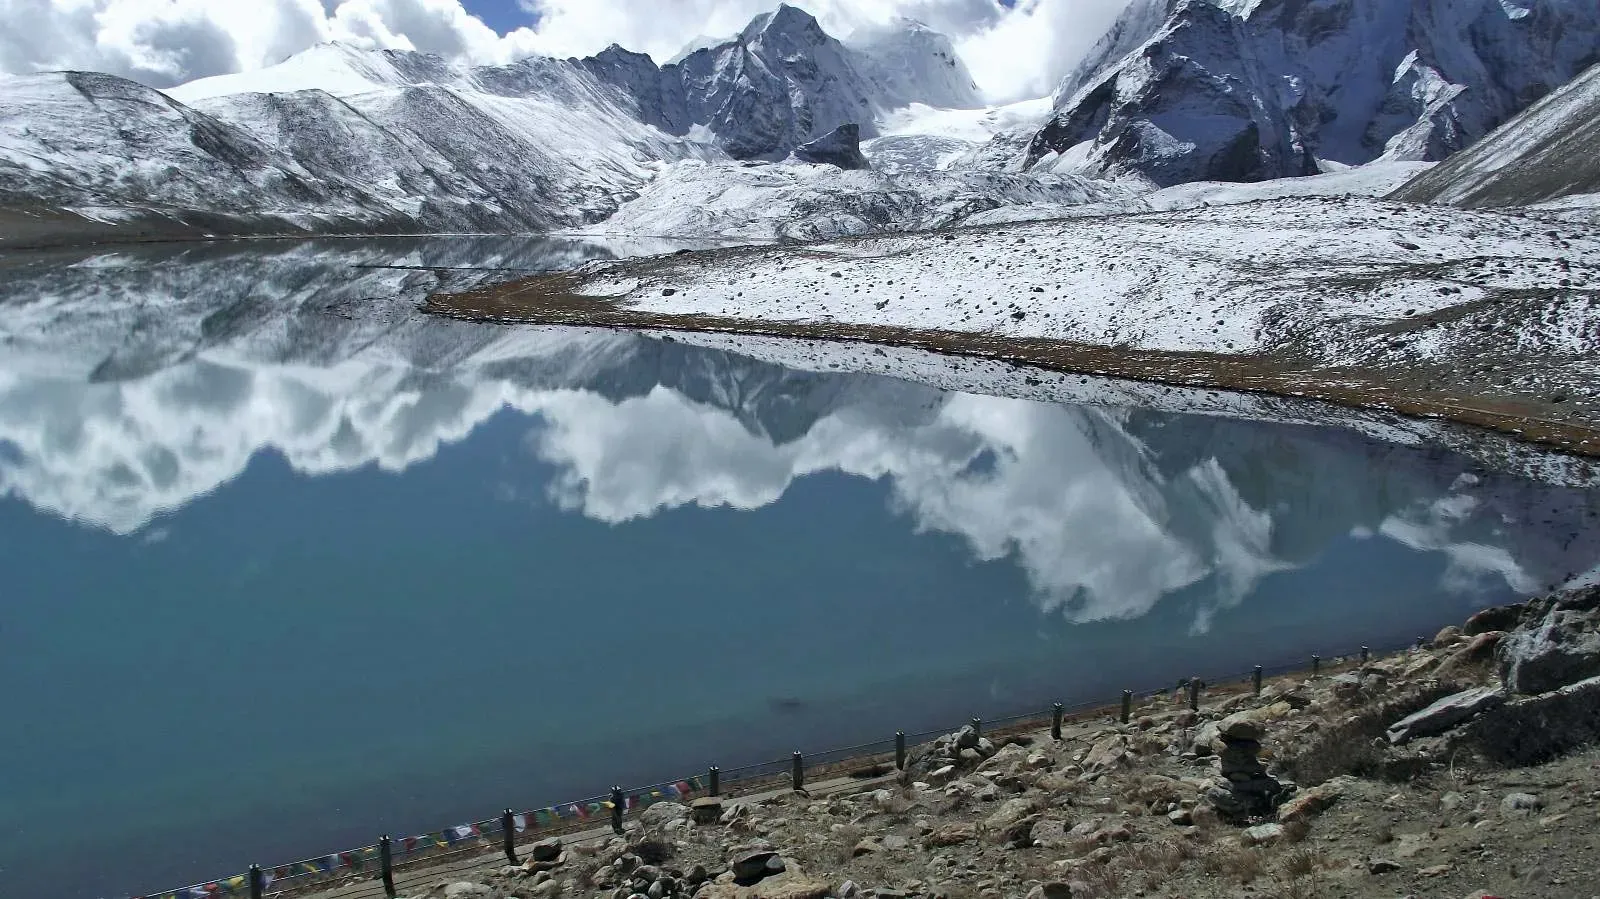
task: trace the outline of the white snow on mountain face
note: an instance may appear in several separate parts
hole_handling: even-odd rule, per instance
[[[664,66],[616,47],[584,60],[527,59],[507,66],[466,66],[426,54],[320,45],[265,70],[203,79],[161,94],[108,75],[54,74],[19,80],[0,101],[0,203],[75,209],[129,207],[182,217],[207,216],[206,227],[248,231],[269,214],[275,227],[292,215],[312,230],[490,231],[545,230],[597,221],[655,177],[661,163],[741,157],[781,158],[794,148],[850,123],[871,134],[878,118],[907,103],[974,104],[977,92],[947,39],[913,23],[872,33],[854,50],[824,33],[808,13],[783,5],[753,20],[736,39],[690,53],[680,64]]]
[[[963,223],[976,214],[1014,204],[1057,204],[1106,203],[1130,200],[1133,193],[1114,184],[1073,176],[1036,176],[976,171],[846,171],[831,165],[782,164],[737,166],[683,162],[670,167],[610,217],[580,233],[674,236],[712,236],[758,240],[803,240],[890,231],[916,231]]]
[[[1120,21],[1057,91],[1057,114],[1028,149],[1029,160],[1089,173],[1136,172],[1163,186],[1194,180],[1253,180],[1314,172],[1320,159],[1355,165],[1377,159],[1438,160],[1481,136],[1594,61],[1600,33],[1600,15],[1590,0],[1536,0],[1515,4],[1478,0],[1134,0]]]
[[[1595,209],[1593,195],[1600,192],[1600,66],[1596,64],[1480,141],[1457,154],[1432,171],[1418,177],[1393,194],[1396,199],[1449,204],[1474,208],[1536,204],[1548,209]]]

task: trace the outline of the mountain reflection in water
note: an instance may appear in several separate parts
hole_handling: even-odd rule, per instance
[[[407,833],[591,788],[864,738],[1168,681],[1174,676],[1396,641],[1588,570],[1600,547],[1600,492],[1489,466],[1438,446],[1389,444],[1351,430],[1110,406],[1078,406],[957,392],[871,375],[810,372],[619,331],[498,327],[425,318],[414,311],[424,292],[493,270],[571,265],[618,249],[559,242],[341,242],[7,259],[0,303],[0,560],[9,599],[0,672],[39,686],[14,699],[35,736],[0,748],[0,764],[23,784],[0,815],[0,893],[70,895],[139,891],[367,841],[379,829]],[[49,834],[85,821],[89,839],[116,846],[94,872],[79,872]],[[470,684],[539,683],[535,714],[509,716],[497,689],[464,689]]]

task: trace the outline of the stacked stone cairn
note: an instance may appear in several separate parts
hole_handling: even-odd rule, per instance
[[[1273,778],[1258,758],[1264,732],[1260,723],[1247,713],[1237,713],[1226,718],[1218,724],[1219,739],[1223,747],[1220,754],[1221,774],[1205,792],[1206,800],[1224,820],[1239,822],[1268,815],[1295,791],[1295,785]]]

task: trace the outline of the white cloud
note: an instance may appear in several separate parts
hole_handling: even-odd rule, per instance
[[[498,35],[457,0],[23,0],[0,0],[0,72],[18,73],[69,68],[111,72],[163,88],[200,77],[264,67],[320,41],[339,40],[365,47],[421,50],[464,61],[499,64],[534,52],[557,56],[587,55],[614,42],[664,61],[701,36],[732,36],[756,15],[774,8],[775,0],[523,0],[532,27]],[[1047,95],[1061,76],[1103,31],[1127,0],[1020,0],[1014,9],[992,0],[810,0],[802,5],[839,37],[901,17],[915,18],[951,36],[984,91],[997,101]]]

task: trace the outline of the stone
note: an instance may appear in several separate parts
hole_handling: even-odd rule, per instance
[[[1391,744],[1398,745],[1423,737],[1434,736],[1445,732],[1481,713],[1506,703],[1506,696],[1497,687],[1480,687],[1462,691],[1445,697],[1389,726],[1387,736]]]
[[[709,872],[703,864],[695,864],[685,875],[685,881],[692,886],[699,886],[700,884],[710,880]]]
[[[493,892],[492,888],[485,885],[464,881],[447,884],[443,891],[445,899],[471,899],[471,897],[486,896]]]
[[[717,823],[721,816],[723,809],[722,801],[716,797],[700,797],[692,801],[690,808],[692,818],[696,824],[707,825]]]
[[[1179,808],[1168,813],[1167,818],[1171,824],[1179,826],[1189,826],[1193,824],[1193,813],[1191,809]]]
[[[1600,740],[1600,677],[1595,677],[1540,695],[1515,699],[1472,721],[1464,730],[1464,737],[1487,759],[1502,766],[1514,767],[1540,764]]]
[[[1441,648],[1451,646],[1463,639],[1463,632],[1461,628],[1452,625],[1444,627],[1437,633],[1432,642],[1434,648]]]
[[[1492,631],[1508,631],[1515,627],[1518,623],[1523,611],[1523,604],[1511,604],[1482,610],[1469,617],[1461,629],[1463,634],[1470,637],[1479,635]]]
[[[1522,694],[1544,693],[1600,674],[1600,586],[1560,593],[1548,598],[1527,603],[1518,625],[1503,638],[1498,649],[1501,679],[1511,691]]]
[[[536,862],[551,862],[557,860],[562,853],[563,843],[561,839],[556,837],[550,837],[533,843],[529,848],[532,860]]]
[[[1501,803],[1501,814],[1507,817],[1529,817],[1535,812],[1543,808],[1544,803],[1537,795],[1522,792],[1514,792],[1505,796]]]
[[[1367,868],[1370,874],[1376,875],[1380,875],[1400,870],[1403,866],[1399,863],[1390,859],[1380,858],[1375,858],[1368,861]]]
[[[776,851],[768,850],[758,850],[744,855],[732,862],[730,869],[736,883],[748,885],[771,875],[781,873],[786,870],[785,863]]]
[[[1283,825],[1276,823],[1266,823],[1246,828],[1241,835],[1242,842],[1247,846],[1272,845],[1283,839],[1285,831]]]
[[[1335,697],[1344,702],[1353,704],[1360,701],[1364,695],[1364,686],[1362,678],[1354,673],[1344,673],[1331,678],[1331,686]]]
[[[1026,895],[1026,899],[1072,899],[1073,893],[1072,887],[1068,883],[1056,881],[1035,885]]]
[[[931,847],[943,847],[955,845],[971,841],[975,838],[976,832],[974,826],[970,824],[950,824],[936,830],[927,837],[927,844]]]
[[[1278,808],[1278,818],[1280,822],[1290,822],[1308,819],[1320,814],[1339,800],[1347,788],[1354,782],[1354,778],[1342,775],[1299,793]]]
[[[1438,864],[1436,865],[1424,867],[1417,870],[1417,875],[1425,877],[1436,877],[1443,876],[1449,873],[1451,869],[1450,864]]]
[[[1129,740],[1121,734],[1112,734],[1096,743],[1084,758],[1082,766],[1086,772],[1099,772],[1126,764],[1129,751]]]
[[[823,899],[833,892],[832,882],[793,872],[787,872],[771,876],[752,885],[739,886],[737,882],[714,883],[701,887],[695,895],[696,899]]]
[[[910,848],[910,840],[903,836],[895,834],[888,834],[881,837],[880,842],[884,849],[891,852],[904,851]]]
[[[856,899],[860,893],[860,889],[854,881],[850,880],[844,880],[834,892],[835,899]]]
[[[534,885],[528,892],[533,899],[553,899],[562,893],[562,881],[551,879]]]
[[[949,782],[956,776],[956,768],[952,765],[945,765],[930,772],[927,776],[927,780],[931,785],[938,786]]]
[[[851,856],[856,858],[877,853],[883,850],[881,842],[874,838],[868,837],[858,841],[852,849]]]
[[[986,832],[997,837],[1013,825],[1037,811],[1038,805],[1034,799],[1018,797],[1006,801],[984,820],[983,825]]]
[[[671,821],[680,821],[689,817],[691,812],[689,807],[677,802],[657,802],[644,809],[639,815],[638,820],[647,826],[661,826]]]
[[[954,733],[954,744],[959,749],[976,749],[981,738],[976,730],[970,725],[965,725]]]
[[[1264,735],[1264,729],[1254,715],[1249,712],[1239,712],[1228,716],[1218,724],[1218,730],[1221,737],[1231,741],[1259,741]]]

